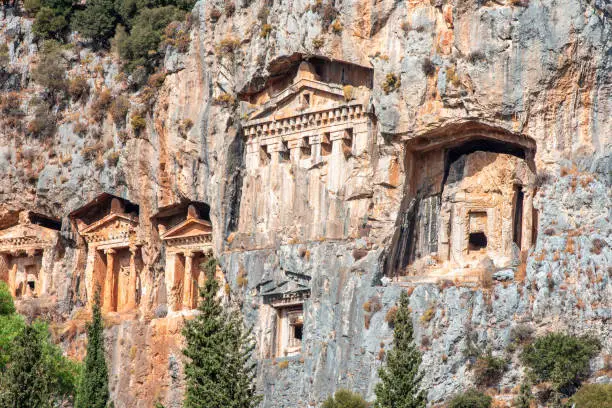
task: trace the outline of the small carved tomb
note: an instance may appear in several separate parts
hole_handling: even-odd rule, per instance
[[[19,213],[19,220],[17,224],[0,231],[0,278],[8,284],[10,292],[15,299],[34,297],[47,294],[51,288],[51,272],[55,248],[59,237],[60,221],[27,211]]]
[[[133,310],[140,302],[141,293],[140,272],[142,268],[141,243],[138,238],[137,230],[139,225],[138,212],[138,206],[124,199],[107,194],[103,194],[82,208],[72,213],[71,217],[76,224],[79,234],[87,242],[87,261],[85,273],[85,277],[88,299],[91,301],[96,290],[100,290],[103,312],[123,312]]]
[[[165,210],[157,216],[159,230],[166,249],[166,262],[165,273],[166,291],[168,299],[168,308],[170,312],[195,309],[198,301],[198,288],[202,285],[205,278],[205,274],[200,265],[212,256],[212,226],[210,221],[201,218],[201,214],[208,216],[208,206],[201,203],[193,203],[186,208],[182,206],[176,206],[174,211]]]
[[[258,287],[263,300],[264,304],[270,306],[274,311],[272,320],[274,327],[272,332],[274,337],[272,343],[272,349],[270,354],[276,357],[286,357],[300,354],[302,350],[302,343],[304,336],[304,301],[310,297],[310,290],[309,286],[310,276],[293,272],[285,271],[283,280],[264,280]]]

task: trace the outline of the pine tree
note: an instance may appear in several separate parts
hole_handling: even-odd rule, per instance
[[[217,296],[219,285],[215,278],[216,261],[212,259],[205,266],[207,280],[200,290],[201,301],[198,307],[199,313],[193,320],[186,322],[183,332],[187,344],[183,352],[188,359],[185,368],[187,388],[184,404],[184,408],[249,408],[257,406],[261,399],[256,393],[254,383],[256,367],[251,358],[255,346],[250,332],[244,328],[242,318],[238,311],[226,311]]]
[[[99,291],[96,291],[93,307],[93,320],[88,326],[88,336],[87,353],[76,399],[75,408],[105,408],[109,400],[108,381],[108,373],[104,351],[104,344],[103,323],[100,308],[100,296]]]
[[[422,377],[419,368],[422,359],[420,353],[414,343],[412,322],[408,306],[409,298],[406,292],[402,292],[394,324],[394,348],[387,353],[386,367],[382,367],[379,371],[381,382],[376,385],[375,390],[376,397],[375,408],[425,408],[427,401],[426,395],[420,388]]]

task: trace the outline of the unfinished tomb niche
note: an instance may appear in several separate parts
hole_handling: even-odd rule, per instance
[[[103,312],[125,312],[135,309],[140,302],[143,289],[140,275],[143,265],[141,251],[142,243],[139,237],[139,207],[125,199],[104,193],[87,204],[71,213],[70,218],[79,235],[85,241],[87,249],[87,258],[85,272],[85,280],[87,295],[89,302],[93,301],[95,292],[99,290]]]
[[[153,217],[161,238],[165,245],[165,280],[168,308],[169,312],[178,312],[197,308],[199,287],[203,285],[205,277],[205,272],[201,266],[213,256],[212,237],[212,226],[209,219],[209,205],[199,202],[187,202],[164,207]],[[217,268],[216,279],[223,281],[222,272]]]
[[[53,260],[59,237],[59,232],[61,225],[59,221],[46,216],[28,211],[22,211],[14,224],[0,231],[0,279],[6,282],[12,295],[15,299],[28,298],[49,294],[52,290],[52,283],[51,273]]]
[[[454,137],[446,131],[425,139],[409,140],[407,161],[411,183],[407,186],[401,215],[386,266],[386,273],[396,275],[430,275],[469,279],[485,258],[489,258],[498,269],[516,266],[521,252],[529,250],[535,239],[533,232],[534,212],[532,202],[534,194],[535,169],[532,158],[536,144],[529,139],[493,130],[488,135],[486,127],[467,128],[465,133]]]
[[[369,133],[372,126],[372,116],[367,109],[372,82],[372,69],[358,65],[316,57],[306,60],[298,55],[281,64],[282,68],[272,66],[269,70],[273,75],[266,81],[263,89],[248,89],[240,94],[241,108],[248,119],[243,123],[247,146],[247,171],[255,172],[264,167],[293,163],[305,168],[324,162],[334,166],[332,155],[345,156],[365,151],[369,140]],[[351,89],[350,96],[345,95],[345,86]]]
[[[310,296],[309,282],[311,278],[307,275],[282,270],[282,276],[276,279],[264,278],[257,288],[263,300],[264,308],[268,308],[270,313],[261,315],[269,315],[270,319],[264,324],[273,337],[268,341],[263,341],[264,344],[269,344],[270,349],[266,357],[288,357],[300,354],[306,330],[304,312],[304,303]]]

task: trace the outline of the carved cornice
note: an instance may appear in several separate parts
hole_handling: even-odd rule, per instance
[[[212,234],[199,234],[201,235],[187,236],[169,238],[165,240],[168,246],[187,246],[196,245],[201,246],[201,244],[212,244]]]
[[[330,126],[352,122],[356,120],[368,118],[368,114],[363,105],[358,103],[351,103],[343,106],[319,110],[306,111],[293,116],[277,120],[273,118],[266,118],[249,121],[243,125],[245,135],[251,139],[259,136],[264,138],[271,137],[280,137],[299,132],[303,132],[320,128],[326,126]]]

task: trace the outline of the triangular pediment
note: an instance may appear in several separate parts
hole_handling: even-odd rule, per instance
[[[273,119],[275,120],[297,115],[311,111],[320,110],[334,107],[339,105],[345,103],[343,89],[338,85],[326,83],[312,79],[301,79],[296,82],[274,96],[250,115],[249,120]]]
[[[259,292],[264,298],[264,302],[268,303],[283,299],[304,299],[310,296],[310,283],[311,277],[307,275],[288,271],[284,271],[283,276],[279,279],[264,279],[258,286]]]
[[[84,228],[81,233],[84,235],[100,234],[105,232],[116,231],[125,231],[137,226],[138,222],[137,218],[124,214],[111,213],[100,220]]]
[[[0,231],[0,241],[18,241],[27,238],[29,242],[39,242],[43,243],[48,242],[52,242],[57,235],[57,231],[49,228],[34,224],[19,224]]]
[[[191,218],[186,220],[174,227],[164,233],[161,238],[164,240],[179,238],[183,238],[196,236],[203,235],[210,235],[212,232],[212,225],[207,221],[195,218]]]

